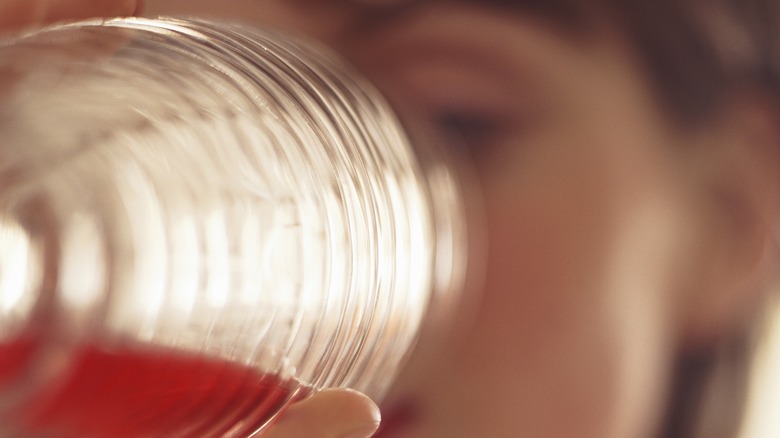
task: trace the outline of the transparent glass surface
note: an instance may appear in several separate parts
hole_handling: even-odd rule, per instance
[[[414,151],[389,106],[373,88],[325,49],[270,32],[196,21],[125,19],[79,23],[51,28],[0,44],[0,427],[2,436],[248,436],[262,429],[287,404],[323,387],[348,386],[380,398],[412,344],[431,305],[455,298],[464,277],[466,226],[456,178],[435,153]]]

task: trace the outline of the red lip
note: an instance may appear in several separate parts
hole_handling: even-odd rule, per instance
[[[382,409],[383,413],[382,423],[373,438],[386,438],[397,437],[403,432],[416,422],[419,417],[419,410],[415,403],[408,401],[403,401],[389,406]]]

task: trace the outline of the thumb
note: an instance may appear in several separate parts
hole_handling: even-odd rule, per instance
[[[333,389],[320,392],[306,399],[291,406],[265,434],[260,434],[264,438],[368,438],[377,430],[380,420],[380,414],[376,405],[367,397],[355,391],[346,389]]]
[[[12,31],[62,20],[96,17],[125,16],[138,13],[143,0],[0,0],[0,31]]]

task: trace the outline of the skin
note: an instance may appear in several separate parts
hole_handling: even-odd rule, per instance
[[[750,319],[777,270],[776,227],[778,220],[778,134],[774,127],[775,108],[750,92],[730,93],[706,124],[683,128],[662,109],[633,50],[608,28],[583,38],[573,38],[529,17],[485,6],[429,1],[400,15],[386,13],[366,26],[372,2],[314,2],[234,0],[229,4],[198,0],[147,0],[145,14],[201,14],[278,27],[319,38],[339,50],[385,92],[413,132],[426,132],[472,163],[484,213],[484,233],[479,242],[486,264],[448,331],[428,331],[382,407],[392,426],[380,436],[407,437],[651,437],[660,423],[675,355],[681,350],[715,342],[736,332]],[[371,402],[353,392],[327,391],[293,407],[269,437],[334,436],[364,427],[356,433],[369,437],[379,416]],[[92,14],[84,1],[74,2],[71,17]],[[134,13],[138,5],[123,5],[111,14]],[[20,8],[21,1],[5,1],[8,8]]]

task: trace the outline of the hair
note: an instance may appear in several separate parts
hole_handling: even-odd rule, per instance
[[[637,50],[668,109],[685,120],[700,120],[719,107],[718,103],[722,96],[735,90],[750,89],[770,95],[777,101],[780,79],[777,64],[778,37],[775,33],[778,26],[778,1],[772,0],[606,0],[614,11],[616,23]]]
[[[623,36],[635,51],[664,108],[675,120],[688,125],[703,123],[721,108],[723,99],[733,93],[746,92],[757,93],[780,106],[780,0],[496,0],[492,2],[538,16],[567,32],[588,32],[606,24]],[[661,438],[723,438],[736,436],[740,428],[746,402],[751,359],[758,330],[754,328],[712,344],[692,349],[680,347],[665,420],[658,433]]]
[[[483,3],[496,4],[540,17],[563,31],[585,32],[606,24],[617,30],[635,49],[650,80],[669,111],[684,121],[695,121],[704,119],[716,109],[720,98],[736,88],[748,88],[771,95],[774,100],[780,99],[780,21],[780,1],[776,0],[488,0]]]

